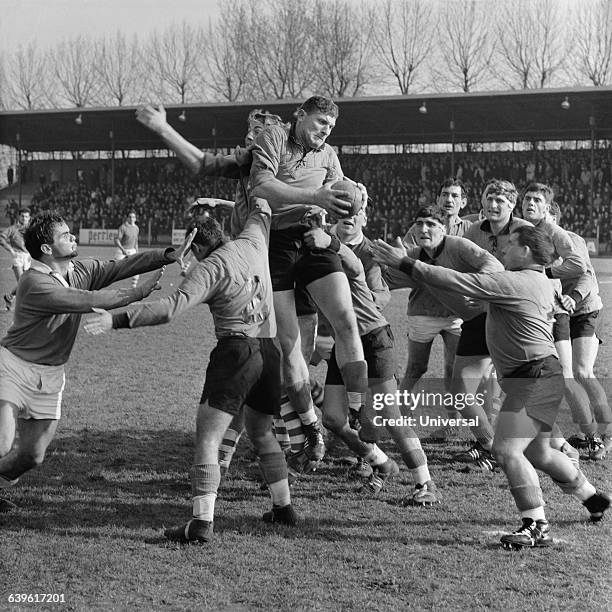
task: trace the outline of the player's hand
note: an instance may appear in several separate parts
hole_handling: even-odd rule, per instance
[[[234,155],[238,166],[242,167],[246,167],[251,165],[252,161],[252,155],[251,148],[244,148],[237,146],[234,151]]]
[[[136,110],[136,119],[142,124],[159,135],[167,126],[166,112],[164,107],[160,104],[157,109],[151,105],[148,104]]]
[[[407,251],[400,238],[398,237],[395,242],[395,246],[391,246],[381,239],[376,239],[373,244],[372,252],[376,262],[384,264],[394,268],[399,268],[402,260],[407,255]]]
[[[350,195],[347,191],[334,189],[331,188],[331,184],[327,183],[315,191],[313,199],[313,203],[322,208],[331,214],[338,218],[350,216],[352,207],[350,203],[347,201]]]
[[[173,251],[168,252],[167,257],[169,259],[173,262],[178,262],[182,269],[184,265],[184,258],[189,252],[193,240],[197,233],[197,228],[194,228],[185,238],[185,239],[181,246]]]
[[[91,335],[99,335],[112,330],[112,314],[103,309],[94,307],[92,310],[95,314],[87,318],[84,325],[84,330]]]
[[[153,291],[161,289],[160,281],[163,275],[165,270],[165,266],[164,266],[155,273],[150,275],[140,286],[139,289],[144,293],[143,298],[148,296]]]
[[[331,236],[324,231],[323,229],[319,228],[313,228],[304,234],[303,239],[304,244],[310,249],[324,249],[330,246],[331,240]]]
[[[568,295],[558,295],[557,298],[561,306],[569,313],[573,313],[576,307],[576,302],[573,298]]]

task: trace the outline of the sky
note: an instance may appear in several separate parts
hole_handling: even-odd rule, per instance
[[[215,16],[217,12],[217,0],[0,0],[0,47],[6,51],[16,48],[20,43],[25,44],[35,39],[40,47],[51,46],[64,39],[84,34],[95,38],[121,30],[127,34],[137,33],[145,35],[156,29],[162,29],[173,22],[181,23],[184,19],[191,23],[200,22],[207,25],[209,16]]]

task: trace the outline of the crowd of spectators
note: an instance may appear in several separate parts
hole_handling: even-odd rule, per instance
[[[55,177],[41,177],[39,189],[32,199],[33,211],[50,208],[57,210],[66,218],[76,232],[79,228],[118,227],[130,210],[135,210],[141,230],[147,237],[149,228],[153,242],[167,240],[173,227],[183,227],[185,210],[196,197],[217,197],[233,200],[235,185],[231,180],[192,177],[175,158],[150,158],[115,162],[114,198],[111,194],[111,179],[108,162],[89,172],[77,171],[74,182],[60,184]],[[590,171],[590,150],[560,150],[456,153],[455,158],[455,176],[463,181],[468,189],[469,203],[465,213],[477,213],[480,208],[480,198],[486,182],[492,178],[508,178],[520,189],[533,180],[544,181],[553,187],[563,214],[563,226],[583,236],[595,237],[599,226],[600,243],[612,245],[611,205],[612,201],[611,149],[595,150],[593,177]],[[434,201],[440,181],[451,175],[451,157],[449,153],[404,154],[341,154],[340,159],[346,175],[366,185],[370,196],[368,230],[369,236],[385,236],[389,239],[405,233],[419,207]]]

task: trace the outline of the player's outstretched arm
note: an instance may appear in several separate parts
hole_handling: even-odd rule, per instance
[[[122,307],[143,299],[149,295],[153,290],[160,289],[159,282],[165,270],[165,265],[135,288],[104,289],[92,292],[93,296],[92,308],[112,309]]]
[[[136,112],[136,117],[139,122],[152,131],[161,137],[164,142],[169,148],[175,152],[180,161],[190,169],[194,174],[199,172],[204,158],[204,153],[194,145],[188,141],[169,125],[166,118],[166,112],[162,104],[157,109],[149,104],[139,108]]]

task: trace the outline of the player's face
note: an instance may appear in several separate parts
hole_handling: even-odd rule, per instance
[[[339,240],[344,243],[349,242],[359,237],[366,222],[366,214],[361,211],[351,217],[339,219],[336,225],[336,233]]]
[[[462,208],[466,206],[467,202],[466,198],[462,196],[462,191],[460,186],[450,186],[448,187],[443,187],[437,199],[437,204],[440,210],[447,216],[452,217],[458,215]]]
[[[30,222],[30,213],[29,213],[24,212],[19,215],[19,224],[24,227],[28,227],[28,226]]]
[[[431,218],[418,218],[415,223],[415,236],[417,244],[423,248],[428,248],[435,249],[440,245],[444,237],[446,231],[444,226],[437,219]]]
[[[508,270],[519,270],[524,268],[526,256],[526,248],[518,243],[518,234],[512,233],[509,237],[508,245],[503,255],[504,266]]]
[[[77,246],[76,237],[70,231],[68,227],[65,223],[55,225],[53,236],[53,243],[50,245],[53,258],[57,260],[66,259],[70,259],[77,256],[78,244]]]
[[[500,222],[507,223],[509,219],[514,206],[507,197],[501,194],[489,193],[484,199],[483,204],[483,208],[486,219],[493,222]]]
[[[522,209],[524,219],[533,223],[537,223],[545,217],[549,207],[543,194],[538,192],[527,192],[523,198]]]
[[[250,123],[249,130],[245,138],[245,144],[247,147],[251,145],[264,128],[264,124],[258,121],[253,121]]]
[[[129,224],[135,224],[136,222],[136,215],[132,213],[130,214],[129,214],[127,218]]]
[[[326,114],[318,112],[307,114],[302,110],[299,110],[297,118],[296,133],[310,148],[321,148],[335,126],[336,118]]]

